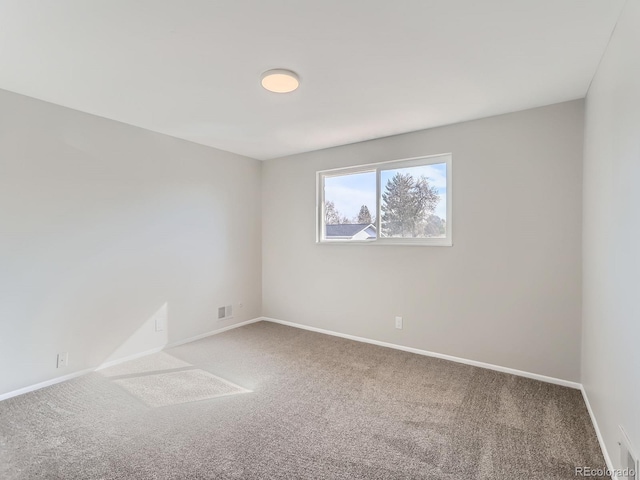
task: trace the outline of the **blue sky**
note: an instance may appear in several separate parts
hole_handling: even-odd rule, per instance
[[[334,202],[338,211],[343,215],[352,218],[358,215],[361,205],[367,205],[372,215],[375,216],[376,200],[375,202],[376,178],[375,171],[346,175],[325,178],[325,200]],[[383,193],[386,182],[398,172],[411,174],[416,178],[422,175],[427,177],[431,185],[435,186],[441,199],[436,210],[435,214],[446,220],[446,163],[381,171],[381,183]]]

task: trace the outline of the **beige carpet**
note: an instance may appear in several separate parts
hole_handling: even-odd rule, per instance
[[[579,391],[505,374],[273,324],[260,322],[41,390],[0,402],[0,478],[5,479],[404,479],[575,479],[575,466],[604,467],[604,461]]]

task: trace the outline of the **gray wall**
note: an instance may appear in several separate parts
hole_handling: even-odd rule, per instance
[[[640,311],[638,301],[640,290],[640,56],[637,49],[640,43],[640,0],[630,0],[623,11],[613,36],[589,91],[586,102],[585,154],[584,167],[584,220],[583,239],[584,261],[582,379],[608,450],[615,465],[619,468],[618,425],[624,426],[637,451],[640,447]]]
[[[261,315],[261,247],[260,200],[261,162],[205,147],[0,90],[0,394],[125,356]],[[234,303],[235,319],[217,323],[217,306]],[[70,367],[56,371],[56,353],[69,351]],[[166,331],[157,334],[152,326],[156,317],[166,317]]]
[[[263,314],[269,317],[494,364],[578,382],[580,375],[581,283],[581,225],[583,104],[581,100],[536,109],[267,161],[263,167]],[[435,247],[315,244],[315,174],[318,170],[446,152],[453,152],[453,247]],[[404,316],[404,330],[394,330],[394,315]]]

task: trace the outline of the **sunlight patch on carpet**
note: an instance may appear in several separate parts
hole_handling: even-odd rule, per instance
[[[212,399],[219,397],[249,392],[251,391],[200,369],[194,369],[175,372],[155,374],[128,378],[114,379],[113,382],[119,385],[133,395],[151,407],[159,407]]]
[[[163,370],[166,370],[179,368],[192,367],[193,365],[177,358],[164,352],[159,352],[154,354],[148,355],[107,368],[99,369],[99,373],[106,377],[114,377],[126,375],[140,374]]]

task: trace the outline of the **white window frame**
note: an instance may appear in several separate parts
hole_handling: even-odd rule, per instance
[[[320,171],[316,172],[316,244],[361,245],[391,245],[436,246],[453,246],[452,235],[452,153],[446,153],[388,161]],[[402,168],[438,164],[446,163],[446,217],[445,238],[400,238],[396,237],[386,238],[380,237],[381,205],[381,171],[393,168]],[[324,178],[359,173],[376,172],[376,218],[375,225],[377,234],[375,239],[365,240],[333,239],[327,239],[324,222],[325,212]]]

